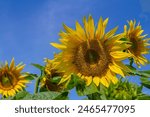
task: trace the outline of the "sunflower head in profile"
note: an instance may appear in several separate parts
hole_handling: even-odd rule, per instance
[[[129,42],[130,41],[132,43],[130,47],[128,48],[128,52],[132,54],[133,55],[133,59],[136,64],[140,67],[140,64],[145,65],[145,63],[149,62],[148,61],[143,55],[145,54],[149,54],[148,53],[149,48],[146,46],[149,46],[150,44],[148,42],[150,39],[146,38],[148,39],[144,38],[146,37],[146,35],[142,35],[143,31],[141,26],[139,23],[136,27],[136,21],[132,21],[132,20],[128,22],[129,26],[129,27],[128,29],[126,24],[124,27],[124,30],[125,38],[127,38]]]
[[[74,30],[68,26],[64,25],[65,32],[60,32],[60,40],[61,44],[55,43],[51,43],[51,45],[63,51],[61,52],[56,56],[54,61],[60,63],[56,66],[59,70],[60,71],[64,71],[66,76],[69,76],[61,79],[60,83],[64,82],[68,83],[71,78],[70,75],[73,73],[78,75],[81,79],[85,80],[87,86],[89,86],[93,81],[97,87],[100,83],[107,87],[109,86],[110,82],[115,83],[113,84],[117,83],[118,79],[117,80],[116,74],[118,74],[124,77],[126,75],[125,71],[129,71],[129,70],[121,61],[131,56],[131,55],[132,54],[123,52],[123,50],[129,47],[131,45],[126,44],[125,41],[121,41],[120,39],[122,38],[122,34],[116,35],[115,34],[117,27],[113,29],[106,33],[105,34],[105,29],[108,22],[108,18],[104,20],[100,17],[97,27],[95,27],[93,18],[89,15],[88,21],[84,16],[83,21],[84,27],[82,27],[77,21],[76,24],[76,29]]]
[[[26,80],[26,75],[22,75],[21,72],[23,70],[24,66],[25,65],[19,64],[16,66],[15,65],[14,58],[13,58],[10,64],[10,66],[9,66],[7,61],[5,64],[6,65],[1,65],[0,68],[0,94],[2,94],[2,96],[6,97],[13,96],[18,92],[22,90],[27,86],[24,85],[30,81]]]
[[[52,82],[52,78],[57,77],[62,77],[63,75],[63,73],[62,72],[58,72],[56,68],[55,70],[56,63],[53,62],[53,60],[47,59],[45,59],[46,66],[45,64],[44,74],[45,74],[41,81],[41,85],[42,89],[44,86],[47,90],[52,91],[61,91],[63,89],[63,85],[60,84],[59,86],[57,82]]]

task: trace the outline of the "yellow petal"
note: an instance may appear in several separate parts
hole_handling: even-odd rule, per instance
[[[117,51],[124,50],[130,47],[132,45],[128,44],[119,44],[121,45],[116,45],[112,46],[111,51]]]
[[[104,34],[104,30],[105,30],[103,27],[103,21],[102,17],[100,17],[97,28],[96,33],[96,35],[97,39],[101,39],[102,38]],[[104,22],[106,23],[108,22]],[[106,25],[107,24],[105,24],[105,25]]]
[[[15,95],[16,93],[14,89],[11,89],[12,95]]]
[[[137,58],[137,62],[138,60],[140,64],[145,65],[146,62],[147,64],[148,60],[147,59],[141,56],[138,56]]]
[[[80,37],[79,38],[83,40],[86,39],[85,32],[81,25],[77,22],[76,23],[76,32],[79,32],[76,34]]]
[[[105,87],[109,87],[109,83],[105,77],[103,77],[100,79],[100,83],[104,85]]]
[[[66,25],[64,23],[63,26],[66,31],[67,32],[73,34],[71,33],[75,33],[75,30],[74,30]]]
[[[22,87],[19,85],[17,85],[13,88],[15,89],[22,90]],[[15,92],[13,90],[10,91]]]
[[[103,23],[104,28],[104,30],[107,25],[109,18],[106,18]]]
[[[107,78],[109,78],[112,82],[112,83],[116,84],[118,81],[117,77],[116,77],[115,73],[112,73],[111,70],[108,70],[107,73]]]
[[[61,49],[59,50],[63,50],[67,48],[65,47],[67,46],[59,44],[55,43],[49,43],[56,48]]]
[[[12,91],[8,91],[8,95],[11,96],[13,96],[11,92]]]
[[[109,66],[110,70],[117,74],[122,75],[120,76],[125,77],[123,72],[120,68],[115,66],[116,65],[110,64]]]
[[[114,51],[116,52],[110,52],[110,54],[115,60],[119,60],[120,61],[126,59],[130,57],[131,57],[133,56],[129,53],[118,51]]]
[[[100,78],[95,76],[93,79],[93,82],[97,85],[95,86],[99,86],[100,80]]]
[[[8,97],[8,91],[3,91],[3,95],[7,97]]]
[[[126,72],[131,72],[131,70],[125,65],[121,62],[119,61],[113,61],[113,64]]]
[[[115,27],[115,28],[111,30],[107,33],[106,32],[105,39],[109,39],[110,38],[114,35],[118,28],[119,27]]]
[[[15,69],[19,72],[23,70],[25,66],[26,65],[23,65],[18,67]]]
[[[85,77],[86,81],[86,85],[89,86],[92,82],[92,76],[86,77],[88,76]]]
[[[80,73],[77,74],[79,78],[80,77],[83,75]]]
[[[69,76],[61,78],[60,83],[59,81],[58,85],[63,83],[71,78],[70,74]]]
[[[14,58],[13,58],[10,64],[10,70],[12,70],[13,69],[15,65]]]
[[[94,25],[94,21],[92,17],[93,16],[89,16],[88,21],[88,30],[90,38],[91,39],[95,38],[94,37],[94,29],[95,31],[94,27],[95,29]]]

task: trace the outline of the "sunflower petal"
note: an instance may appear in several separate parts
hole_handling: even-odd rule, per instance
[[[100,78],[96,76],[93,78],[93,82],[94,82],[96,86],[99,86],[100,80]]]
[[[55,43],[49,43],[56,48],[61,49],[59,50],[63,50],[67,48],[65,47],[67,46],[59,44]]]
[[[117,74],[121,75],[122,77],[126,77],[125,76],[122,70],[116,66],[112,64],[109,65],[110,70]]]
[[[115,27],[115,28],[111,30],[107,33],[106,32],[105,39],[109,39],[110,38],[114,35],[118,28],[119,27]]]
[[[15,65],[14,58],[13,58],[10,64],[10,70],[12,70],[13,69]]]
[[[118,51],[113,51],[115,52],[110,52],[110,55],[116,60],[121,61],[130,57],[131,57],[133,56],[129,53]]]
[[[87,76],[85,77],[86,81],[86,85],[89,86],[92,82],[92,76],[87,77],[89,76]]]
[[[100,83],[104,85],[106,87],[110,86],[109,85],[109,84],[105,77],[103,77],[100,79]]]

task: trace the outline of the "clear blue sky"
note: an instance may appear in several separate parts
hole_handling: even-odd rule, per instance
[[[22,61],[26,64],[24,71],[28,71],[32,73],[39,73],[35,68],[30,65],[30,63],[36,63],[43,64],[43,58],[47,57],[48,58],[53,58],[53,53],[59,51],[48,44],[51,42],[58,42],[58,37],[59,39],[58,33],[63,29],[62,22],[75,29],[75,21],[82,23],[83,16],[87,16],[91,13],[96,23],[101,15],[104,18],[110,17],[109,18],[108,30],[118,25],[120,26],[118,32],[123,32],[123,26],[127,20],[135,19],[140,22],[143,27],[145,34],[149,34],[150,38],[150,0],[0,0],[0,61],[3,62],[6,60],[10,61],[14,56],[16,62],[18,63]],[[70,96],[71,99],[80,99],[83,97],[77,97],[74,90],[72,90]],[[33,92],[33,85],[29,85],[28,91]],[[138,78],[131,79],[131,81],[139,83]],[[148,67],[142,67],[142,69],[148,69]],[[144,92],[148,93],[148,90],[145,89]],[[150,57],[149,55],[146,57]]]

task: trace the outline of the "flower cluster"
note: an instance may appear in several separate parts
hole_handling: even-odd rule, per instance
[[[71,79],[70,75],[73,73],[78,75],[81,79],[85,80],[87,86],[89,86],[93,81],[97,87],[101,84],[109,88],[109,84],[112,83],[116,84],[118,80],[116,76],[119,75],[123,77],[124,77],[130,73],[131,71],[122,61],[126,59],[133,59],[135,63],[139,66],[141,65],[139,64],[145,65],[148,61],[143,55],[148,53],[149,48],[146,46],[149,46],[148,39],[145,39],[146,35],[142,35],[143,31],[138,23],[137,27],[136,25],[136,21],[132,21],[132,20],[128,22],[129,26],[125,25],[124,28],[124,32],[119,34],[115,34],[118,28],[119,27],[116,27],[111,30],[107,32],[105,30],[108,22],[108,18],[104,20],[100,18],[97,26],[95,26],[93,18],[90,15],[88,19],[87,20],[84,16],[83,21],[84,26],[82,27],[77,21],[76,24],[76,30],[74,30],[65,25],[64,26],[65,32],[61,32],[60,35],[60,40],[61,44],[53,43],[50,44],[62,51],[54,58],[54,62],[60,62],[57,66],[58,70],[65,73],[67,77],[62,78],[60,82],[62,83],[65,82],[69,82]]]
[[[38,64],[31,64],[42,71],[40,75],[28,73],[20,73],[25,66],[21,64],[15,66],[14,60],[13,58],[9,66],[7,62],[3,65],[0,66],[0,92],[4,99],[8,97],[14,97],[11,99],[68,99],[68,91],[75,87],[79,96],[81,95],[85,96],[89,99],[146,99],[146,98],[150,99],[150,96],[142,93],[142,86],[150,87],[150,82],[148,78],[150,78],[150,71],[140,71],[136,68],[140,68],[142,64],[143,65],[148,65],[149,63],[148,59],[144,56],[149,53],[150,48],[148,48],[150,39],[145,37],[148,35],[143,35],[143,31],[140,24],[136,24],[135,20],[128,21],[128,25],[124,25],[124,30],[122,33],[116,34],[118,27],[113,28],[109,31],[105,31],[108,23],[108,18],[104,19],[103,20],[101,16],[96,26],[92,17],[92,16],[87,17],[89,18],[83,17],[83,25],[79,24],[79,22],[76,22],[75,29],[70,28],[64,24],[64,31],[59,33],[60,39],[60,43],[52,43],[50,44],[61,51],[54,55],[54,60],[45,59],[45,67]],[[122,80],[122,78],[126,78],[126,76],[134,76],[136,75],[141,76],[141,86],[136,85],[127,81]],[[36,80],[34,94],[30,94],[29,92],[25,91],[25,84],[34,79]],[[125,64],[124,60],[128,60],[128,63]]]

